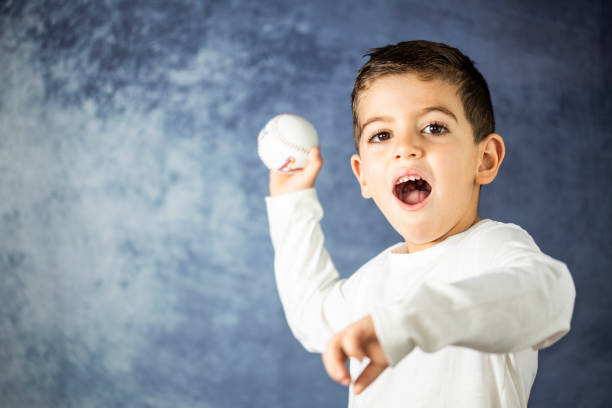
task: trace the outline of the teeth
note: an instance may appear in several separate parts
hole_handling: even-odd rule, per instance
[[[408,181],[416,181],[421,180],[423,179],[419,176],[414,176],[414,175],[412,176],[405,176],[400,178],[396,183],[396,185],[399,184],[404,183]]]

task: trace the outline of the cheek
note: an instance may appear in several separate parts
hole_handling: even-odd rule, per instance
[[[371,187],[375,187],[381,184],[381,183],[384,178],[384,174],[383,167],[380,163],[380,161],[374,160],[362,161],[362,172],[364,179]]]
[[[442,191],[456,191],[470,185],[474,182],[474,174],[471,163],[470,161],[460,161],[455,159],[456,155],[455,155],[444,158],[439,158],[436,162],[431,164],[437,169],[437,184]]]

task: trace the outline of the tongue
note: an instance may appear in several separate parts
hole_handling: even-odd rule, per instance
[[[403,194],[402,201],[410,205],[413,205],[421,202],[427,197],[428,193],[427,191],[419,190],[414,189],[410,191]]]

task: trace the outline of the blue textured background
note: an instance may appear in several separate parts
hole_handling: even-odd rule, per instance
[[[568,263],[578,290],[572,334],[540,354],[540,370],[531,396],[530,407],[602,407],[611,399],[612,363],[611,191],[612,161],[611,10],[608,2],[454,1],[310,1],[104,1],[2,1],[0,14],[0,407],[279,407],[346,406],[347,392],[327,379],[318,356],[306,353],[289,333],[275,289],[263,197],[267,191],[267,172],[256,155],[256,134],[269,118],[281,112],[296,112],[312,120],[319,131],[325,165],[317,185],[327,215],[323,223],[329,251],[345,277],[381,249],[400,239],[370,202],[361,199],[347,161],[353,152],[349,98],[354,76],[368,48],[409,39],[441,40],[461,49],[473,59],[490,84],[499,131],[505,138],[509,152],[497,181],[482,191],[481,216],[518,223],[529,230],[544,251]]]

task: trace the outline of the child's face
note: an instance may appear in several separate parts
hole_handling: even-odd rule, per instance
[[[364,197],[373,199],[387,219],[406,241],[407,250],[414,252],[431,246],[451,235],[464,231],[477,221],[477,209],[480,185],[475,181],[479,163],[479,146],[474,143],[472,127],[466,118],[456,87],[441,80],[423,81],[411,74],[398,74],[379,77],[361,94],[357,112],[361,129],[360,154],[352,157],[351,164],[360,183]],[[408,180],[412,175],[418,180],[402,182]]]

